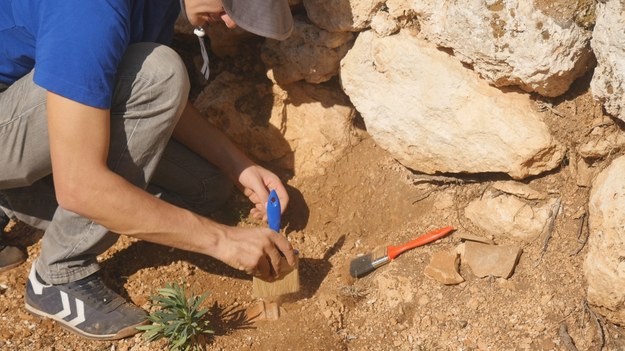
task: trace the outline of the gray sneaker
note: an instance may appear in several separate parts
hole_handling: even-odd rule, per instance
[[[101,340],[115,340],[131,336],[139,332],[136,327],[147,323],[146,312],[138,307],[125,301],[121,296],[106,287],[98,274],[94,274],[78,281],[59,285],[51,285],[44,283],[32,266],[26,286],[25,306],[27,310],[34,314],[55,320],[62,326],[86,338]]]
[[[2,240],[0,237],[0,273],[5,272],[18,266],[24,262],[27,257],[25,253],[20,249],[16,247],[4,245]]]
[[[6,245],[2,238],[2,234],[4,229],[9,222],[9,218],[6,216],[2,210],[0,210],[0,273],[2,273],[18,266],[25,261],[27,257],[25,253],[17,247],[11,246]]]

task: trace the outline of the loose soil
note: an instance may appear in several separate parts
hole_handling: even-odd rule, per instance
[[[585,283],[582,267],[587,247],[576,253],[582,244],[577,240],[581,215],[585,210],[590,188],[578,186],[571,161],[564,162],[559,169],[523,182],[546,194],[561,197],[563,206],[543,256],[544,236],[530,242],[520,243],[502,235],[493,238],[497,244],[518,243],[524,251],[511,278],[478,278],[462,263],[460,271],[466,282],[448,287],[423,274],[433,252],[454,249],[460,242],[456,234],[463,233],[488,236],[464,217],[464,208],[502,175],[457,178],[453,181],[416,182],[418,175],[404,168],[376,144],[361,126],[361,140],[321,176],[307,177],[266,165],[284,178],[292,200],[283,220],[286,234],[301,253],[300,271],[301,292],[282,298],[279,320],[249,319],[245,311],[259,302],[251,296],[252,281],[249,277],[209,257],[122,237],[114,246],[100,257],[104,279],[113,289],[140,306],[150,309],[148,297],[169,282],[184,281],[190,293],[211,293],[206,302],[215,334],[208,339],[207,350],[568,350],[559,328],[565,324],[578,350],[625,350],[624,330],[601,319],[595,320],[585,307]],[[28,262],[0,276],[0,350],[153,350],[166,348],[163,342],[148,344],[139,335],[125,340],[109,342],[90,341],[76,336],[51,321],[32,316],[23,307],[24,287],[30,265],[39,254],[41,233],[16,222],[7,234],[12,243],[25,248],[29,255]],[[552,107],[541,109],[556,138],[571,148],[587,140],[589,131],[599,123],[617,124],[605,115],[588,92],[590,74],[578,81],[566,96],[546,101]],[[455,226],[456,232],[434,243],[406,252],[394,261],[360,280],[349,279],[346,268],[351,259],[376,247],[401,243],[433,229],[448,225]],[[234,195],[228,205],[214,217],[220,221],[240,226],[260,225],[245,217],[249,207],[241,195]],[[595,160],[593,167],[598,170],[606,166],[611,158]]]

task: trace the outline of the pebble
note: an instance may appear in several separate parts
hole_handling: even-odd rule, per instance
[[[553,295],[549,294],[542,296],[540,301],[542,305],[546,305],[550,302],[553,297]]]
[[[477,298],[472,297],[469,301],[467,305],[469,308],[476,311],[479,307],[479,300],[478,302]]]
[[[418,305],[423,306],[427,305],[430,301],[427,295],[421,295],[418,299]]]

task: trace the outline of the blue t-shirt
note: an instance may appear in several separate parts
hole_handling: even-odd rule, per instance
[[[110,107],[117,67],[129,44],[140,42],[154,42],[169,45],[173,36],[173,27],[180,10],[179,0],[0,0],[0,82],[9,85],[35,69],[34,82],[43,88],[73,100],[93,107],[104,108]]]

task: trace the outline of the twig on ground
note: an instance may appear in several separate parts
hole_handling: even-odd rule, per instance
[[[543,112],[546,110],[548,110],[558,117],[564,117],[564,113],[561,112],[554,108],[552,104],[549,102],[541,101],[537,100],[536,103],[537,109],[539,112]]]
[[[476,183],[477,180],[468,179],[464,179],[448,176],[440,176],[420,174],[421,175],[414,175],[411,180],[414,185],[424,183],[448,184],[453,184]]]
[[[600,128],[609,127],[614,125],[614,123],[610,121],[606,121],[604,122],[600,122],[591,126],[587,131],[585,134],[585,136],[587,136],[591,134],[596,128]]]
[[[580,240],[584,231],[584,227],[585,229],[587,227],[586,212],[584,212],[580,218],[580,221],[578,229],[577,237],[577,241],[581,244],[578,249],[570,254],[569,256],[573,256],[576,255],[582,251],[582,250],[585,246],[588,240],[590,235],[589,230],[586,230],[586,235]]]
[[[412,201],[413,206],[414,204],[423,200],[429,197],[432,193],[443,190],[449,186],[449,184],[445,184],[431,189],[422,194],[416,199]]]
[[[600,318],[589,306],[587,300],[584,300],[584,306],[589,315],[594,322],[597,329],[597,333],[599,337],[599,346],[598,350],[601,351],[605,345],[605,336]]]
[[[581,216],[580,217],[580,224],[578,228],[577,235],[577,239],[579,243],[582,243],[586,241],[584,239],[580,240],[581,237],[583,232],[583,229],[587,214],[586,212],[583,212]]]
[[[578,307],[574,309],[565,316],[559,320],[559,323],[563,323],[573,314],[577,312],[580,308]],[[583,305],[581,308],[583,313]]]
[[[439,176],[423,174],[413,175],[411,181],[413,185],[427,183],[440,185],[440,187],[434,188],[427,191],[417,198],[418,199],[413,200],[412,204],[419,202],[429,197],[433,193],[440,190],[444,189],[453,184],[458,185],[466,183],[474,183],[478,181],[474,180],[467,180],[449,176]]]
[[[535,265],[536,268],[539,265],[543,258],[543,257],[547,250],[548,245],[553,233],[555,226],[555,222],[560,211],[561,205],[561,198],[557,198],[554,204],[551,209],[551,217],[549,221],[545,227],[545,237],[543,243],[543,245],[540,256],[538,260]]]
[[[568,332],[568,328],[566,324],[562,323],[560,326],[559,331],[559,335],[561,339],[566,350],[571,351],[578,351],[578,349],[575,345],[574,341],[573,340]]]

